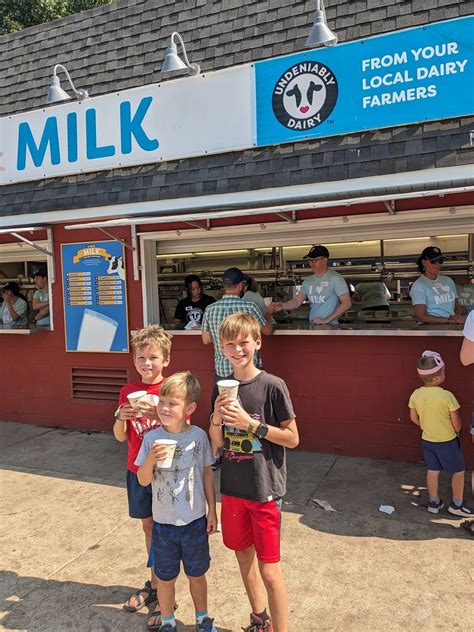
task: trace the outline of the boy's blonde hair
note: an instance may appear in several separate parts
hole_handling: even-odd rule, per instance
[[[160,325],[152,324],[137,331],[132,337],[131,344],[133,355],[135,358],[139,351],[149,346],[157,347],[162,353],[164,360],[169,359],[171,348],[171,340],[172,336],[165,331]]]
[[[433,356],[429,355],[422,355],[419,359],[417,363],[417,368],[424,371],[436,368],[440,364],[438,364]],[[427,375],[418,374],[423,383],[428,384],[432,382],[434,378],[440,375],[445,369],[444,364],[439,369],[439,370],[434,372]]]
[[[221,343],[223,343],[234,340],[240,337],[247,337],[249,334],[255,341],[261,337],[260,325],[256,318],[244,312],[237,312],[226,317],[221,324],[219,330],[219,338]]]
[[[185,400],[187,404],[196,403],[199,401],[200,393],[201,389],[198,380],[194,377],[190,371],[184,371],[182,372],[177,372],[166,378],[161,387],[160,392],[160,396],[167,397],[176,397]]]

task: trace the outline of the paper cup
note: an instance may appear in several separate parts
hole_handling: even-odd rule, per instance
[[[152,393],[148,393],[141,398],[140,397],[140,401],[149,403],[155,406],[157,406],[159,402],[159,396]]]
[[[239,382],[236,380],[221,380],[217,382],[219,394],[223,394],[226,393],[229,397],[233,399],[237,399],[238,394]]]
[[[272,304],[273,301],[272,297],[264,297],[264,302],[267,307]]]
[[[127,397],[131,406],[135,408],[137,404],[143,397],[147,396],[147,392],[142,390],[143,391],[136,391],[131,393],[127,395]]]
[[[156,461],[156,466],[164,469],[171,468],[176,448],[177,442],[176,440],[166,439],[159,439],[154,441],[154,444],[165,445],[167,448],[166,458]]]

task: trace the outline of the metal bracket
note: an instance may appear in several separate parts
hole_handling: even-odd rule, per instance
[[[34,248],[39,251],[47,255],[52,257],[54,253],[48,250],[47,250],[28,239],[19,234],[15,232],[11,232],[10,234],[19,240],[26,243]],[[48,237],[49,239],[49,234]]]
[[[120,238],[117,237],[110,232],[106,229],[101,227],[97,227],[98,229],[99,230],[112,239],[120,243],[129,249],[133,251],[134,247],[127,243],[124,239]]]
[[[207,231],[209,231],[211,230],[211,226],[210,221],[208,218],[206,221],[206,225],[204,226],[195,222],[190,221],[182,222],[184,223],[194,227],[200,229]]]
[[[117,237],[110,232],[106,229],[102,227],[96,227],[103,233],[114,240],[120,243],[127,248],[132,251],[133,271],[133,277],[135,281],[141,280],[140,279],[139,260],[137,244],[138,242],[137,233],[137,229],[135,224],[131,224],[131,237],[132,245],[128,244],[124,239]]]
[[[384,204],[387,210],[390,215],[396,215],[395,202],[394,200],[386,200],[385,199]]]
[[[274,214],[286,221],[292,223],[297,223],[296,212],[297,211],[292,211],[291,213],[291,217],[288,217],[286,214],[278,212],[275,211]]]

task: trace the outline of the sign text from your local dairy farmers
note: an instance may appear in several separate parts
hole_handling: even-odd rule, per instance
[[[416,47],[391,54],[386,54],[381,57],[371,57],[362,60],[362,89],[367,92],[362,98],[362,104],[363,108],[381,107],[403,102],[436,97],[438,93],[437,78],[464,73],[469,60],[463,56],[459,43],[455,41],[421,47]],[[373,91],[381,88],[385,91],[374,94]],[[415,85],[423,81],[423,85]]]
[[[28,155],[36,167],[41,167],[48,151],[52,165],[59,165],[63,159],[70,163],[77,163],[79,153],[78,112],[69,112],[66,117],[66,125],[61,132],[58,123],[58,116],[51,116],[46,119],[40,138],[35,137],[27,121],[20,123],[18,131],[17,167],[18,171],[26,169]],[[119,104],[120,152],[125,155],[131,153],[133,139],[143,151],[155,151],[160,146],[157,138],[149,138],[142,125],[153,97],[143,97],[133,115],[130,100]],[[114,144],[98,144],[98,132],[101,122],[97,117],[97,110],[93,107],[89,107],[84,110],[85,128],[85,136],[82,140],[86,158],[92,160],[114,156],[118,150]],[[61,147],[67,148],[62,156]],[[65,135],[65,138],[60,137],[60,133]]]

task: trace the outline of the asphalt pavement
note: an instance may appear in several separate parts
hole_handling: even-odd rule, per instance
[[[283,504],[282,558],[289,594],[291,632],[342,631],[346,632],[467,630],[473,619],[474,548],[472,538],[460,526],[461,521],[444,511],[437,516],[428,513],[424,464],[345,457],[328,454],[293,451],[288,454],[288,492]],[[1,509],[1,553],[0,583],[3,606],[0,629],[9,631],[62,632],[68,630],[84,632],[132,632],[145,630],[147,609],[131,615],[122,610],[123,601],[147,579],[144,541],[139,521],[128,518],[125,483],[126,446],[115,441],[111,434],[83,432],[0,422]],[[220,632],[236,632],[248,624],[249,608],[233,554],[224,547],[219,533],[211,538],[212,567],[208,575],[210,612]],[[194,610],[184,577],[178,580],[178,631],[193,631]],[[443,476],[441,488],[443,499],[449,500],[449,479]],[[381,504],[395,508],[392,514],[380,512]],[[470,498],[470,477],[466,476],[466,500]]]

